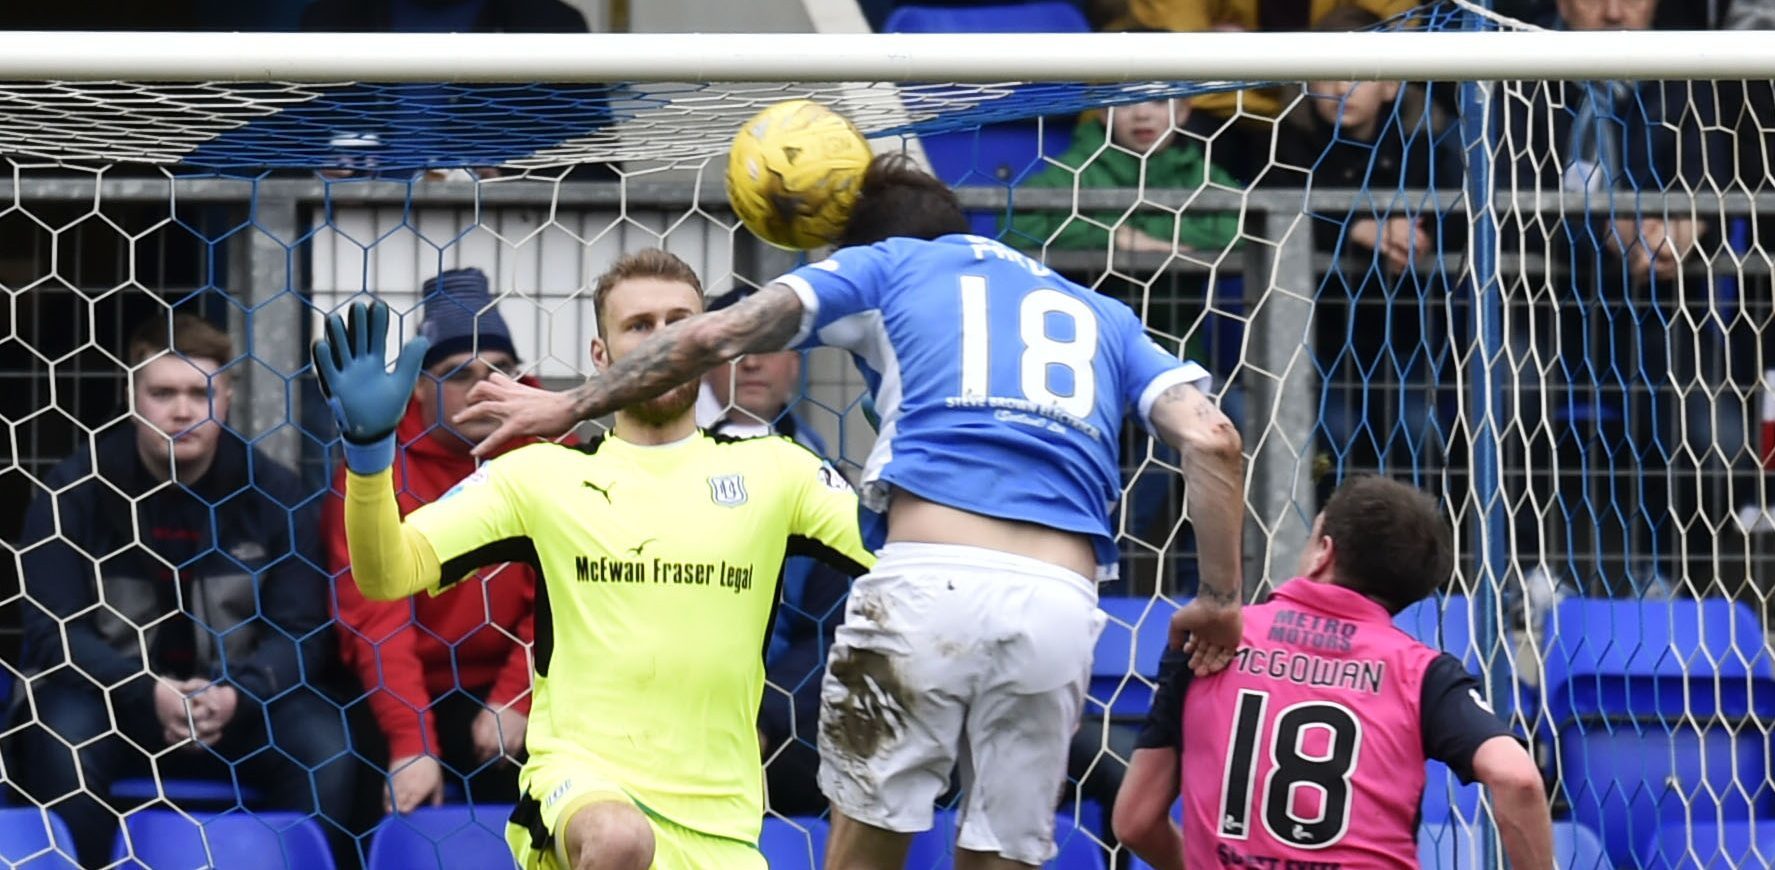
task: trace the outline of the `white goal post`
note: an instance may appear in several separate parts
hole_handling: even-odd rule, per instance
[[[423,34],[0,32],[0,78],[17,81],[553,82],[856,82],[1056,82],[1386,80],[1744,79],[1775,76],[1775,54],[1764,32],[1474,32],[973,34]]]

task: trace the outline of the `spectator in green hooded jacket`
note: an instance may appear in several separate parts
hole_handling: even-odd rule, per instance
[[[1080,121],[1069,148],[1045,169],[1024,181],[1024,188],[1144,188],[1149,194],[1131,215],[1115,210],[1085,212],[1054,210],[1015,212],[1006,239],[1022,247],[1060,249],[1106,249],[1113,235],[1115,249],[1126,251],[1189,251],[1212,254],[1225,248],[1237,238],[1240,218],[1236,212],[1206,211],[1186,205],[1193,192],[1209,184],[1236,191],[1240,185],[1231,174],[1209,163],[1203,143],[1179,133],[1190,112],[1187,101],[1175,98],[1108,108],[1108,126],[1093,112]]]

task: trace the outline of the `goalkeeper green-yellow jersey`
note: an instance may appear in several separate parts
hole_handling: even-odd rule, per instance
[[[763,783],[756,722],[764,681],[763,657],[785,554],[812,554],[856,576],[874,561],[859,538],[856,495],[834,468],[786,437],[728,439],[699,431],[680,443],[644,447],[607,436],[578,447],[538,443],[493,459],[440,499],[405,518],[434,548],[446,586],[488,563],[529,562],[537,569],[533,701],[526,739],[530,765],[583,764],[609,778],[647,811],[701,833],[756,843],[763,813]]]

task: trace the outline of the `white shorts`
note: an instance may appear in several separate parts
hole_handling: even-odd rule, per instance
[[[933,801],[949,788],[951,773],[959,762],[964,792],[957,846],[1036,865],[1054,857],[1054,813],[1065,779],[1069,742],[1079,721],[1096,640],[1104,624],[1093,583],[1073,572],[1027,557],[967,546],[893,543],[883,549],[874,571],[854,583],[823,681],[819,737],[821,789],[838,811],[865,824],[895,832],[919,832],[932,827]]]

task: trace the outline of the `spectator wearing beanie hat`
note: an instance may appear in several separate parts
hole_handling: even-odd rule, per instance
[[[423,284],[423,318],[418,332],[432,342],[423,362],[424,368],[442,378],[451,373],[448,369],[439,374],[439,364],[456,357],[457,368],[467,363],[476,352],[497,367],[503,362],[507,368],[516,368],[517,354],[505,321],[493,304],[486,275],[479,269],[467,268],[443,272]]]
[[[350,575],[343,521],[344,468],[340,467],[326,508],[325,527],[343,657],[363,681],[374,717],[387,743],[388,788],[383,791],[384,810],[402,812],[442,802],[446,780],[460,782],[473,802],[510,803],[517,799],[516,776],[530,705],[529,645],[533,637],[536,577],[529,568],[515,564],[486,570],[438,595],[393,602],[367,601]],[[421,333],[431,341],[422,376],[396,433],[400,452],[392,469],[402,515],[438,498],[477,468],[470,449],[492,429],[481,424],[453,425],[448,421],[465,406],[468,389],[495,371],[517,376],[519,359],[507,325],[494,304],[486,274],[473,268],[445,272],[424,283]]]

